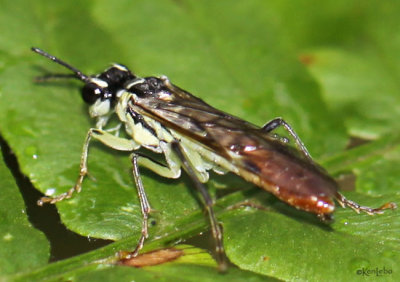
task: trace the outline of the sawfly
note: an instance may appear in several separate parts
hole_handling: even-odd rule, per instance
[[[334,199],[343,207],[349,207],[359,213],[361,211],[370,214],[382,213],[384,209],[396,207],[394,203],[388,203],[378,208],[362,206],[346,198],[339,192],[337,183],[326,171],[313,161],[304,144],[289,124],[280,118],[273,119],[262,127],[257,126],[214,108],[195,96],[173,84],[166,76],[139,78],[125,66],[120,64],[114,64],[98,75],[88,76],[76,68],[38,48],[32,48],[33,51],[72,71],[71,74],[47,75],[42,80],[57,78],[76,78],[83,82],[82,97],[89,106],[89,115],[96,120],[96,125],[88,131],[84,144],[81,159],[79,176],[75,185],[65,193],[53,197],[47,196],[41,198],[37,204],[54,203],[71,197],[74,192],[80,192],[83,181],[88,172],[87,163],[90,140],[95,139],[114,149],[131,152],[132,169],[143,216],[141,234],[136,247],[130,256],[136,256],[148,235],[148,220],[151,209],[142,183],[139,166],[147,168],[164,177],[171,178],[180,178],[182,168],[186,171],[200,195],[207,211],[216,247],[216,256],[220,269],[224,270],[227,266],[222,237],[222,232],[213,210],[213,202],[204,184],[209,178],[210,169],[220,174],[231,172],[271,193],[281,200],[298,209],[315,214],[323,220],[330,220],[335,209]],[[295,141],[296,149],[288,145],[286,139],[272,133],[277,127],[283,127]],[[141,147],[164,156],[165,162],[161,163],[137,151]],[[107,128],[109,118],[115,115],[119,118],[121,127]],[[119,132],[122,126],[128,138],[120,137]]]

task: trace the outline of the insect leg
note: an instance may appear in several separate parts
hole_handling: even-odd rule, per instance
[[[160,146],[164,152],[167,163],[167,165],[164,165],[150,158],[143,155],[135,154],[137,153],[132,154],[133,174],[140,202],[143,219],[142,224],[141,236],[136,247],[134,251],[130,253],[122,252],[122,257],[125,259],[135,257],[142,248],[145,240],[148,238],[148,217],[151,210],[144,188],[141,178],[140,174],[139,165],[145,167],[162,176],[168,178],[177,178],[181,175],[180,163],[179,159],[176,158],[167,143],[160,142]]]
[[[283,126],[286,131],[293,137],[296,143],[296,144],[302,152],[306,158],[312,160],[311,156],[306,148],[304,144],[294,130],[286,121],[281,118],[276,118],[266,123],[262,128],[262,130],[269,133],[270,132],[281,126]]]
[[[148,237],[148,218],[151,208],[147,198],[141,178],[139,169],[138,160],[139,156],[134,153],[131,157],[133,167],[132,171],[140,202],[142,215],[143,216],[142,225],[141,236],[134,251],[125,258],[135,257],[143,246],[144,242]]]
[[[91,128],[88,132],[86,136],[81,156],[80,167],[79,175],[75,185],[70,189],[66,192],[55,197],[51,197],[45,196],[38,200],[37,204],[41,206],[45,203],[49,203],[53,204],[63,200],[71,198],[74,192],[80,193],[82,187],[82,183],[85,177],[88,173],[88,169],[87,165],[89,145],[92,137],[100,141],[107,146],[113,148],[117,150],[126,151],[132,151],[140,147],[132,140],[117,137],[105,131],[95,128]]]
[[[181,163],[179,159],[177,159],[169,144],[161,141],[160,146],[163,152],[165,159],[167,163],[166,165],[158,163],[157,161],[153,160],[148,157],[142,155],[138,155],[138,161],[139,165],[147,168],[159,175],[163,177],[175,179],[180,177],[181,173]]]
[[[183,150],[180,144],[175,141],[171,145],[176,154],[181,161],[183,167],[186,171],[194,183],[198,191],[201,195],[208,213],[211,227],[212,234],[216,242],[216,249],[217,261],[219,265],[219,270],[224,272],[227,268],[227,263],[226,261],[222,238],[222,232],[219,223],[218,223],[214,213],[212,200],[205,186],[201,183],[194,170],[190,162],[185,155]]]
[[[371,208],[366,206],[362,206],[353,201],[346,199],[342,194],[338,193],[337,192],[336,199],[343,208],[348,207],[349,207],[358,213],[362,212],[361,211],[366,213],[370,215],[378,214],[382,214],[384,209],[396,209],[397,207],[396,203],[390,202],[386,203],[381,206],[377,208]]]

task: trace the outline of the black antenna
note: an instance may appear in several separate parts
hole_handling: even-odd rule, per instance
[[[75,76],[81,80],[86,82],[87,80],[88,82],[88,76],[84,75],[82,72],[68,64],[54,56],[46,52],[39,48],[33,47],[32,46],[31,50],[53,61],[54,62],[63,66],[74,72]],[[56,77],[65,77],[67,78],[72,76],[70,75],[56,75]]]

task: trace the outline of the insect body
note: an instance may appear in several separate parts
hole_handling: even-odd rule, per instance
[[[188,173],[204,202],[210,220],[212,233],[216,241],[217,259],[222,270],[226,267],[222,239],[222,232],[214,214],[212,200],[203,183],[207,182],[209,176],[208,171],[213,170],[218,173],[232,172],[253,183],[294,207],[317,215],[324,220],[330,219],[335,207],[334,200],[359,212],[363,211],[370,214],[380,213],[387,208],[395,208],[395,204],[389,203],[377,209],[361,206],[347,199],[339,193],[336,182],[320,167],[313,161],[300,139],[289,125],[278,117],[261,128],[211,107],[203,101],[171,83],[166,76],[141,78],[136,76],[123,65],[115,64],[97,76],[87,76],[78,70],[55,57],[37,48],[31,48],[36,52],[71,70],[73,75],[54,75],[43,78],[64,77],[74,77],[84,82],[82,97],[89,105],[89,115],[97,120],[96,127],[89,130],[84,145],[81,159],[80,172],[76,185],[67,192],[55,197],[44,197],[37,203],[54,203],[70,197],[75,191],[80,192],[84,177],[87,173],[87,160],[90,141],[93,137],[113,149],[131,152],[134,179],[138,192],[143,216],[142,235],[133,254],[134,257],[142,247],[145,240],[148,236],[147,223],[151,209],[140,177],[139,166],[143,166],[162,176],[170,178],[179,178],[182,168]],[[120,129],[107,129],[107,122],[113,114],[117,115],[130,138],[126,139],[110,132]],[[270,132],[282,125],[294,139],[299,150],[292,149],[281,139]],[[135,152],[141,147],[165,155],[165,164],[161,164],[144,155]]]

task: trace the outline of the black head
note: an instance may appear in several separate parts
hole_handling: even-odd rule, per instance
[[[82,89],[82,97],[84,101],[90,105],[92,105],[98,101],[100,102],[105,101],[109,101],[111,106],[116,100],[116,95],[119,90],[122,89],[125,82],[135,78],[135,77],[125,66],[118,64],[113,65],[97,76],[91,77],[84,74],[74,67],[38,48],[32,48],[33,51],[71,70],[75,74],[71,75],[55,75],[46,77],[47,79],[51,78],[60,77],[69,78],[73,77],[79,79],[85,83]]]
[[[82,97],[85,102],[91,105],[95,103],[99,98],[103,101],[106,100],[110,100],[112,104],[116,102],[116,95],[119,90],[123,88],[123,86],[126,82],[135,78],[135,76],[124,66],[119,64],[115,64],[107,69],[105,71],[93,78],[89,78],[85,83],[82,89]]]

